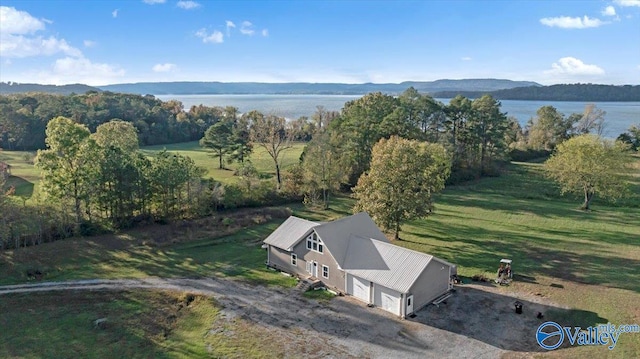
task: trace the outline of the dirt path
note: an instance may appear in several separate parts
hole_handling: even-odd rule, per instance
[[[269,331],[275,338],[280,338],[288,357],[385,358],[408,358],[443,357],[472,358],[496,358],[515,350],[521,355],[532,349],[529,344],[519,348],[511,347],[516,343],[520,344],[522,339],[510,338],[485,338],[484,334],[490,331],[483,313],[471,316],[466,313],[461,318],[458,311],[471,302],[475,302],[473,310],[479,310],[485,301],[495,302],[494,294],[475,288],[461,288],[446,304],[439,307],[431,306],[421,310],[416,318],[403,320],[376,308],[370,308],[351,297],[337,297],[328,302],[322,302],[306,299],[295,289],[251,285],[245,282],[220,278],[182,279],[144,278],[146,279],[85,280],[14,285],[0,287],[0,294],[37,292],[59,290],[105,290],[156,289],[183,291],[215,297],[217,303],[223,307],[219,320],[226,321],[242,320]],[[492,319],[491,326],[501,324],[499,319]],[[471,317],[479,319],[471,321]]]

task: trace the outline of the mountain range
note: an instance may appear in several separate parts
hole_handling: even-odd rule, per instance
[[[591,84],[564,84],[545,86],[529,81],[515,81],[503,79],[466,79],[454,80],[445,79],[433,81],[410,81],[399,83],[385,83],[381,84],[371,83],[355,84],[333,83],[270,83],[248,82],[151,82],[116,84],[94,87],[81,84],[61,85],[22,84],[11,82],[0,82],[0,94],[39,92],[62,94],[108,91],[122,93],[162,95],[260,94],[297,95],[361,95],[372,92],[381,92],[394,95],[400,94],[410,87],[437,98],[452,98],[459,94],[471,98],[477,98],[487,93],[500,100],[583,101],[640,101],[640,85],[626,85],[622,86]]]
[[[106,91],[156,95],[173,94],[179,95],[192,94],[284,94],[353,95],[364,94],[372,92],[381,92],[389,94],[400,94],[408,88],[413,87],[421,93],[432,93],[442,91],[481,91],[486,92],[504,89],[529,86],[542,86],[534,82],[524,81],[515,81],[499,79],[464,79],[462,80],[441,80],[426,82],[419,82],[385,83],[381,84],[371,83],[355,84],[333,83],[268,83],[246,82],[231,83],[213,82],[174,82],[121,84],[102,86],[98,87]]]
[[[228,82],[150,82],[115,84],[95,87],[79,84],[55,86],[57,85],[48,85],[11,83],[0,83],[0,94],[31,92],[42,92],[66,94],[75,93],[84,93],[88,91],[107,91],[123,93],[163,95],[171,94],[176,95],[211,94],[284,94],[355,95],[364,94],[377,91],[390,94],[398,94],[410,87],[424,93],[432,93],[442,91],[480,91],[485,92],[527,86],[542,86],[534,82],[497,79],[464,79],[460,80],[441,80],[426,82],[418,82],[414,81],[398,83],[385,83],[381,84],[371,83],[356,84],[334,83],[305,83],[301,82],[291,83]]]

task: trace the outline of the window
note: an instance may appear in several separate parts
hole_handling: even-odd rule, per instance
[[[307,249],[315,251],[321,253],[323,253],[324,247],[322,240],[318,237],[316,233],[315,232],[311,234],[306,238],[307,242]]]
[[[329,276],[329,267],[325,265],[323,265],[322,268],[322,274],[323,278],[327,278],[328,280]]]
[[[412,297],[409,297],[407,301],[407,306],[411,306],[411,301]]]
[[[292,265],[296,266],[297,264],[297,255],[295,253],[291,253],[291,265]]]

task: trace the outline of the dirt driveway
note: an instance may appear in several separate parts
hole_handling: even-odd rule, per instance
[[[504,356],[529,356],[540,349],[535,342],[535,331],[540,322],[535,316],[538,311],[545,312],[550,306],[531,300],[518,299],[525,304],[522,315],[515,314],[513,303],[516,299],[502,294],[499,288],[474,284],[457,287],[455,294],[439,307],[431,305],[418,312],[416,317],[404,321],[377,308],[370,308],[351,297],[337,297],[327,302],[306,299],[296,289],[274,288],[252,285],[240,281],[216,278],[196,279],[171,279],[150,278],[122,280],[91,280],[30,284],[0,287],[0,294],[58,290],[98,290],[144,288],[185,291],[214,297],[223,308],[219,321],[244,321],[269,331],[271,335],[280,338],[288,357],[385,358],[494,358]]]

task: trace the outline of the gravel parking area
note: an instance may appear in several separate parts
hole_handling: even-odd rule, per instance
[[[523,303],[523,314],[515,314],[513,303],[516,299],[501,292],[499,288],[489,285],[472,284],[457,287],[452,297],[438,307],[431,305],[420,310],[415,317],[403,320],[378,308],[370,308],[352,297],[336,297],[328,301],[318,301],[305,298],[296,289],[274,288],[252,285],[244,282],[217,278],[195,279],[171,279],[150,278],[126,280],[93,280],[35,284],[0,287],[0,295],[15,292],[27,292],[57,290],[97,290],[147,288],[185,291],[212,296],[223,308],[221,314],[212,327],[224,325],[226,321],[244,321],[267,331],[282,343],[287,357],[332,358],[446,358],[494,358],[504,356],[526,357],[541,350],[535,342],[535,331],[542,320],[536,318],[537,311],[544,312],[550,307],[534,298],[517,299]]]

